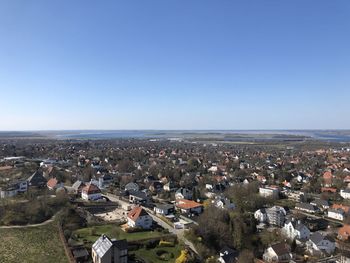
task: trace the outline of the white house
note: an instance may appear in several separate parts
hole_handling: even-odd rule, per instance
[[[172,204],[159,204],[154,207],[154,212],[157,214],[165,216],[173,214],[175,211],[174,205]]]
[[[271,245],[270,247],[266,249],[264,255],[263,253],[263,258],[264,262],[289,262],[292,258],[291,250],[288,244],[284,243],[279,243],[277,244]]]
[[[235,209],[235,205],[226,197],[220,196],[216,196],[214,200],[212,200],[212,203],[218,208],[224,209],[231,210]]]
[[[306,243],[307,245],[308,250],[313,254],[322,252],[327,254],[331,254],[334,252],[335,248],[335,241],[331,238],[323,235],[319,232],[314,232],[316,233],[312,234],[308,242]]]
[[[165,190],[163,191],[171,192],[176,190],[176,186],[174,182],[172,181],[167,182],[169,183],[164,184],[163,189]]]
[[[19,182],[12,183],[2,186],[0,186],[0,198],[4,198],[16,196],[18,193],[22,193],[27,191],[28,187],[28,185],[27,181],[17,181]]]
[[[82,190],[81,195],[82,199],[89,201],[90,200],[96,200],[101,199],[101,190],[95,185],[91,183],[88,183]]]
[[[279,192],[278,188],[270,187],[260,187],[259,190],[259,195],[263,197],[274,198],[274,199],[278,199],[279,193]]]
[[[91,252],[93,263],[127,263],[128,261],[128,245],[126,239],[120,240],[111,239],[107,236],[106,235],[102,235],[92,246],[92,254]]]
[[[183,199],[180,199],[176,200],[176,205],[175,203],[176,208],[180,210],[182,213],[193,214],[199,214],[203,212],[203,205],[194,201],[190,200]]]
[[[338,220],[343,221],[345,217],[345,213],[343,209],[337,208],[339,209],[334,209],[332,208],[328,210],[327,216],[330,218],[332,218]]]
[[[265,223],[267,221],[267,217],[266,212],[264,208],[260,209],[259,208],[256,212],[255,210],[254,217],[259,223]]]
[[[255,219],[256,219],[261,223],[267,223],[271,225],[282,226],[284,225],[285,220],[286,212],[284,208],[279,206],[273,206],[275,207],[268,208],[264,208],[257,210],[254,214]]]
[[[225,247],[219,251],[219,256],[218,261],[221,263],[231,263],[236,262],[237,258],[239,253],[235,250],[228,247]]]
[[[286,222],[282,230],[282,231],[289,239],[294,240],[295,238],[298,239],[305,240],[309,239],[310,235],[310,230],[303,224],[298,220],[295,220],[293,219]]]
[[[127,223],[129,227],[137,227],[145,229],[150,229],[152,226],[153,220],[151,216],[141,207],[137,206],[138,207],[135,207],[128,213],[127,218],[128,222]]]
[[[344,198],[345,199],[350,199],[350,189],[348,188],[344,189],[346,190],[340,190],[340,196]]]
[[[180,188],[176,191],[175,195],[175,199],[186,199],[191,200],[193,195],[192,191],[187,189],[188,188]]]

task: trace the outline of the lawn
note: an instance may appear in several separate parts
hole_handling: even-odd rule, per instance
[[[127,239],[127,241],[135,241],[144,239],[148,239],[160,237],[167,235],[161,232],[155,231],[147,231],[131,233],[127,233],[122,230],[118,225],[114,224],[108,224],[104,225],[96,226],[85,228],[80,229],[74,232],[74,233],[79,235],[78,241],[86,240],[93,243],[103,234],[105,234],[111,238],[122,239]]]
[[[158,247],[153,249],[149,249],[143,248],[136,251],[129,252],[131,253],[135,253],[135,254],[138,258],[142,258],[146,263],[162,263],[166,262],[170,263],[174,263],[176,259],[180,254],[181,250],[181,245],[177,245],[173,247]]]
[[[25,262],[32,263],[30,262],[43,263],[68,263],[68,259],[66,257],[63,246],[59,237],[57,228],[55,224],[48,224],[50,225],[32,228],[10,229],[0,229],[0,262],[12,263],[19,262]]]

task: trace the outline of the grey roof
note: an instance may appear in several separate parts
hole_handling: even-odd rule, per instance
[[[157,204],[156,207],[163,210],[173,209],[174,207],[174,205],[170,204]]]
[[[111,240],[105,235],[103,235],[92,245],[92,249],[95,251],[99,258],[101,258],[112,248],[113,244]]]
[[[316,199],[310,203],[318,206],[329,206],[329,204],[327,200],[319,199]]]
[[[131,182],[125,185],[125,190],[130,191],[132,190],[137,191],[139,190],[139,188],[138,184],[134,183],[135,182]]]
[[[124,240],[112,240],[114,246],[120,250],[126,250],[128,248],[128,244],[126,239],[122,239]]]
[[[143,199],[143,200],[147,199],[147,195],[143,192],[139,191],[129,191],[129,195],[131,195],[137,197],[139,199]]]
[[[76,190],[80,189],[78,188],[85,185],[86,184],[82,181],[79,180],[75,182],[72,186],[72,188],[74,188]]]
[[[38,186],[46,183],[47,181],[45,177],[43,175],[42,171],[38,170],[32,174],[27,180],[29,184],[30,185],[34,186]]]
[[[295,229],[300,231],[304,228],[306,228],[306,226],[305,225],[301,223],[297,223],[295,227]]]
[[[113,180],[113,177],[109,174],[104,174],[100,177],[104,179],[102,180]]]
[[[290,253],[290,247],[285,243],[276,243],[278,244],[271,245],[271,247],[275,252],[278,256],[284,255],[285,254]]]
[[[315,232],[310,238],[311,241],[315,244],[317,244],[321,242],[324,238],[324,236],[319,232]]]
[[[316,210],[314,206],[308,203],[298,203],[297,205],[296,203],[296,208],[301,208],[307,210],[314,211]]]

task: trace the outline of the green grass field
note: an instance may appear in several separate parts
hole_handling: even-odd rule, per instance
[[[10,229],[0,229],[0,262],[12,263],[23,262],[29,263],[33,262],[38,263],[68,263],[68,259],[66,257],[63,246],[59,237],[57,227],[53,224],[48,224],[50,225],[32,228]]]

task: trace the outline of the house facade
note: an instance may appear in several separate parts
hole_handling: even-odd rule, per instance
[[[180,210],[182,213],[191,214],[199,214],[203,212],[203,205],[194,201],[185,199],[179,199],[177,200],[176,201],[176,205],[175,203],[176,208]]]
[[[289,239],[294,240],[294,239],[305,240],[309,239],[310,235],[310,230],[303,224],[300,221],[292,219],[293,220],[288,220],[285,224],[282,230],[282,231]]]
[[[22,193],[26,192],[28,188],[28,184],[27,181],[19,181],[15,182],[9,183],[8,184],[0,186],[0,199],[3,198],[8,198],[16,196],[18,193]]]
[[[91,183],[88,184],[82,188],[81,196],[83,200],[89,201],[93,201],[101,199],[102,195],[101,194],[101,190],[95,185]]]
[[[153,221],[152,217],[141,207],[135,207],[128,213],[127,218],[128,222],[127,223],[129,227],[138,227],[144,229],[149,229],[152,227]]]
[[[165,216],[173,214],[175,211],[174,205],[172,204],[159,204],[154,207],[154,211],[156,214]]]
[[[344,198],[345,199],[350,199],[350,189],[348,188],[347,188],[343,190],[340,190],[340,196]]]
[[[93,263],[127,263],[128,261],[128,245],[126,240],[119,240],[111,239],[107,236],[106,235],[102,235],[92,246],[92,257]]]
[[[315,232],[315,233],[311,235],[309,240],[307,243],[307,247],[310,253],[315,254],[323,253],[327,254],[331,254],[334,252],[336,245],[335,246],[335,241],[331,238],[327,236],[325,236],[319,232]]]
[[[279,191],[278,188],[270,187],[260,187],[259,190],[259,195],[263,197],[269,198],[278,199],[279,195]]]
[[[182,188],[178,189],[175,193],[175,199],[184,199],[191,200],[193,196],[193,195],[192,191],[186,188]]]
[[[343,221],[345,217],[345,213],[344,210],[340,209],[341,208],[335,209],[332,208],[328,210],[327,215],[330,218],[335,219],[341,221]]]
[[[288,244],[284,243],[279,243],[277,244],[271,245],[270,247],[266,249],[264,255],[263,253],[263,258],[264,262],[289,262],[292,258],[291,250]]]

